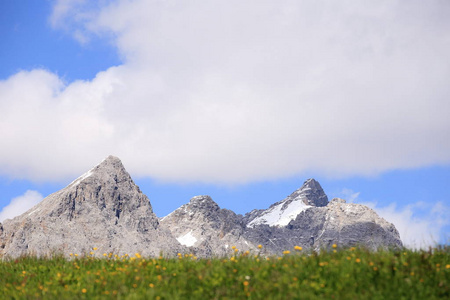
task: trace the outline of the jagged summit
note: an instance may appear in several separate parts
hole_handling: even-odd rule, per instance
[[[70,183],[69,186],[75,186],[87,179],[93,177],[107,177],[114,174],[119,176],[126,177],[127,181],[132,179],[125,169],[120,159],[117,157],[110,155],[103,160],[98,164],[82,175]]]
[[[48,196],[30,210],[12,220],[7,220],[4,224],[4,254],[14,256],[26,254],[30,248],[35,254],[43,255],[50,251],[81,253],[85,252],[94,247],[104,252],[126,253],[131,251],[157,255],[162,250],[167,253],[172,253],[182,248],[169,233],[159,228],[159,220],[153,212],[149,200],[133,181],[119,159],[113,156],[107,158],[71,183],[65,188]]]
[[[199,195],[201,196],[196,196],[190,199],[189,206],[192,211],[199,210],[215,211],[221,208],[219,206],[215,201],[213,201],[211,197],[207,195]]]
[[[127,215],[133,214],[136,209],[145,210],[149,213],[152,213],[152,208],[148,199],[135,184],[119,158],[111,155],[72,182],[65,188],[47,197],[40,203],[24,214],[32,215],[37,212],[41,211],[53,216],[65,216],[70,220],[84,214],[89,206],[94,206],[101,211],[109,218],[113,216],[118,219]],[[155,221],[152,227],[156,227]]]
[[[300,188],[284,199],[271,205],[267,210],[254,210],[246,215],[247,226],[252,227],[264,224],[271,226],[286,226],[289,222],[293,220],[302,212],[311,207],[317,207],[326,206],[328,203],[328,199],[319,183],[314,179],[307,179]]]
[[[307,180],[303,183],[302,187],[295,191],[284,200],[283,201],[287,202],[296,200],[300,199],[305,203],[303,204],[319,207],[328,205],[328,198],[318,181],[312,178]]]

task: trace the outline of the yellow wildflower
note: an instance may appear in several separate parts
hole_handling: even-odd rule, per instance
[[[290,254],[290,251],[288,250],[284,251],[283,252],[284,255]]]
[[[263,247],[260,243],[257,247],[259,248],[257,249],[261,249]]]
[[[298,251],[301,251],[302,249],[303,248],[299,246],[295,246],[294,249]]]
[[[334,248],[337,248],[337,244],[333,244],[332,247],[332,248],[336,249]]]
[[[84,287],[82,290],[82,293],[86,293],[87,291]]]

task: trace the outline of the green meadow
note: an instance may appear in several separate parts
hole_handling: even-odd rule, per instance
[[[234,256],[230,258],[198,259],[193,254],[179,254],[177,258],[151,258],[141,257],[138,253],[119,257],[110,253],[97,253],[94,247],[91,253],[83,255],[73,254],[69,259],[59,256],[48,258],[24,257],[16,259],[3,259],[0,263],[0,299],[7,299],[450,299],[450,247],[441,247],[423,251],[401,250],[371,252],[364,249],[355,248],[307,253],[297,247],[279,257],[263,257],[256,253],[241,253],[237,248]]]

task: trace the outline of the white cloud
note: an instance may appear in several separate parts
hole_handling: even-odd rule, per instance
[[[6,219],[11,219],[25,212],[40,202],[44,198],[38,191],[28,190],[22,195],[12,199],[10,203],[1,210],[0,215],[0,222],[2,222]]]
[[[436,246],[437,243],[447,242],[450,237],[446,231],[450,223],[448,217],[450,214],[450,207],[444,203],[438,202],[431,206],[423,202],[419,202],[399,208],[393,203],[384,207],[378,207],[376,203],[362,203],[374,209],[381,217],[394,224],[398,231],[405,247],[416,249],[421,248],[425,249]]]
[[[78,39],[88,43],[88,35],[111,36],[125,64],[99,72],[93,80],[64,83],[56,75],[44,70],[21,72],[0,82],[0,171],[5,175],[36,180],[57,180],[77,176],[110,153],[119,156],[133,175],[172,181],[199,181],[217,183],[237,183],[276,178],[312,171],[330,176],[369,175],[393,169],[417,167],[450,162],[450,108],[448,79],[450,75],[450,3],[439,1],[420,2],[365,1],[361,2],[256,1],[97,1],[56,1],[52,18],[54,26],[66,23]]]

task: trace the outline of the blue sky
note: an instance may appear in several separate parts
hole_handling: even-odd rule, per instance
[[[432,0],[424,7],[420,1],[341,2],[337,4],[313,1],[230,1],[226,3],[169,1],[68,1],[10,1],[0,4],[0,116],[0,192],[0,220],[15,215],[66,185],[110,154],[120,157],[129,172],[150,200],[157,215],[164,216],[196,195],[209,193],[220,206],[242,214],[254,208],[265,208],[299,188],[306,179],[313,177],[320,182],[329,198],[338,197],[370,206],[398,228],[405,243],[410,246],[449,241],[450,181],[450,84],[450,37],[449,4]]]

